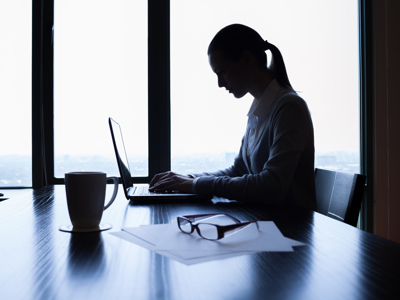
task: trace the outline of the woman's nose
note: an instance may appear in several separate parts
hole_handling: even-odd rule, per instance
[[[220,88],[225,86],[225,82],[222,78],[218,77],[218,85]]]

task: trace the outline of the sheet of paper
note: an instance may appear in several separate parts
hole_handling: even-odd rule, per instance
[[[287,252],[292,251],[294,246],[302,246],[306,244],[284,237],[274,223],[270,221],[259,221],[259,232],[256,228],[247,228],[221,240],[217,241],[208,241],[201,238],[195,233],[188,235],[181,232],[175,222],[169,224],[145,225],[138,227],[123,228],[121,232],[110,232],[110,234],[136,244],[149,250],[181,262],[188,265],[203,262],[263,251],[283,251]]]
[[[266,251],[279,251],[288,252],[293,251],[293,249],[288,241],[281,233],[274,223],[271,221],[259,221],[259,231],[254,224],[236,233],[217,241],[211,241],[201,238],[197,233],[187,234],[182,233],[175,222],[170,223],[162,238],[157,244],[157,249],[162,250],[173,250],[198,252],[209,251],[249,251],[253,252]]]
[[[162,238],[169,226],[169,224],[161,224],[159,225],[148,225],[139,227],[129,228],[123,228],[123,232],[124,231],[154,246],[153,251],[159,249],[156,246],[157,242],[162,239]],[[188,259],[193,259],[211,256],[224,255],[233,254],[237,251],[224,250],[220,250],[200,251],[196,251],[188,250],[190,251],[180,250],[169,250],[170,253],[181,258]],[[244,253],[234,254],[236,255],[241,255]]]
[[[154,225],[150,227],[152,228],[152,230],[156,236],[155,236],[148,231],[143,228],[145,227],[137,227],[123,228],[122,230],[139,238],[149,243],[155,247],[157,243],[162,236],[162,235],[165,230],[165,225]],[[162,226],[164,227],[159,227]],[[159,236],[156,235],[158,234]]]
[[[139,227],[122,228],[125,230],[130,233],[135,235],[140,238],[144,239],[144,240],[156,245],[158,240],[159,240],[163,237],[164,233],[164,232],[169,226],[169,224],[158,224],[154,225],[143,225]],[[294,247],[299,246],[303,246],[307,245],[303,243],[296,240],[291,239],[285,237],[285,238],[290,245],[290,246]]]
[[[242,252],[244,253],[239,252],[223,253],[211,256],[195,257],[196,258],[187,257],[185,258],[181,256],[175,254],[168,251],[158,251],[154,246],[135,236],[125,231],[121,231],[117,232],[108,232],[110,234],[142,247],[159,254],[180,262],[187,265],[191,265],[206,262],[220,259],[224,259],[241,255],[248,254],[248,252]]]
[[[298,241],[297,240],[289,239],[291,238],[286,238],[289,243],[292,247],[301,246],[306,246],[306,244]]]

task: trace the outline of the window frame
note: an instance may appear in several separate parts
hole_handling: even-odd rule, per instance
[[[48,180],[54,177],[54,146],[54,128],[53,115],[54,111],[53,92],[53,35],[54,13],[54,0],[33,0],[32,3],[32,188],[39,188],[48,184],[55,184],[56,180]]]
[[[32,0],[32,165],[32,185],[34,189],[50,184],[64,184],[64,178],[54,178],[54,121],[53,46],[54,0]],[[171,129],[170,86],[170,0],[148,0],[148,89],[149,169],[149,175],[145,177],[132,177],[135,183],[147,183],[157,173],[170,170],[171,166]],[[373,167],[372,158],[372,83],[372,34],[371,27],[372,21],[371,0],[359,0],[359,20],[360,64],[360,155],[361,173],[367,176],[367,183],[372,182]],[[368,231],[372,231],[372,184],[367,184],[367,196],[362,206],[361,228]]]
[[[32,55],[32,167],[32,185],[34,189],[50,184],[64,184],[64,178],[56,178],[54,171],[54,75],[53,67],[54,63],[53,33],[54,15],[54,0],[33,0]],[[169,1],[157,0],[148,0],[148,118],[149,142],[148,176],[138,177],[132,177],[136,183],[148,183],[155,174],[170,170],[171,141],[170,82],[170,8]]]
[[[374,170],[372,153],[373,153],[373,102],[373,57],[372,24],[372,0],[358,0],[359,22],[359,87],[360,91],[359,95],[360,111],[360,173],[366,176],[366,181],[365,196],[361,206],[360,215],[360,222],[359,227],[368,232],[373,232],[373,174]]]

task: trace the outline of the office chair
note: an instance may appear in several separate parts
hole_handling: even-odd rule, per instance
[[[358,217],[364,192],[365,182],[366,178],[364,175],[349,173],[338,172],[315,168],[315,173],[317,212],[325,215],[353,226],[357,226]]]

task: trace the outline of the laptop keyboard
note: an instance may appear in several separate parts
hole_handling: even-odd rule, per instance
[[[173,190],[175,191],[156,192],[158,193],[152,192],[154,193],[149,192],[148,187],[149,186],[134,186],[134,190],[133,195],[136,196],[142,196],[158,194],[173,194],[178,193],[180,192]]]
[[[140,196],[149,194],[148,188],[146,187],[140,186],[142,187],[135,187],[136,189],[134,194],[136,195],[140,195]]]

